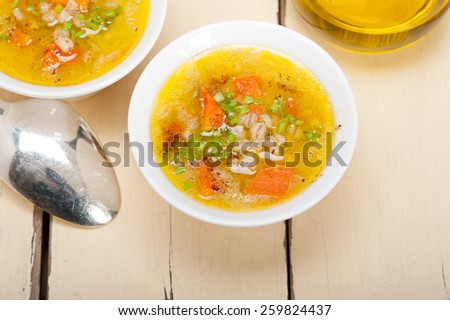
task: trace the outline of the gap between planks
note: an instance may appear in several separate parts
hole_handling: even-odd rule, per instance
[[[48,281],[50,270],[50,241],[51,219],[48,213],[44,213],[37,207],[34,211],[34,221],[35,233],[33,237],[34,253],[32,272],[32,287],[30,299],[35,299],[48,300]],[[293,273],[291,259],[292,219],[290,219],[285,221],[285,237],[284,244],[286,259],[287,285],[287,300],[294,300],[295,296],[293,288]],[[278,0],[278,6],[277,19],[279,25],[285,25],[286,0]],[[174,299],[172,283],[171,256],[171,251],[169,257],[170,286],[168,290],[164,287],[165,298],[170,300]],[[170,252],[172,249],[172,242],[170,245]],[[172,228],[171,222],[170,220],[170,228]]]
[[[29,299],[32,300],[48,300],[48,283],[50,260],[50,215],[39,208],[35,206],[33,214],[33,225],[34,231],[31,243],[32,249],[32,254],[30,260],[32,268],[31,269],[31,287]]]
[[[292,246],[291,248],[292,238],[292,219],[290,219],[285,221],[285,237],[284,244],[286,260],[287,284],[287,300],[295,300],[295,296],[293,283],[294,283],[293,275],[293,271],[291,257],[291,252]],[[286,4],[286,0],[279,0],[278,5],[278,24],[284,26],[285,26]]]
[[[50,274],[51,256],[51,247],[50,243],[51,235],[51,227],[52,219],[49,213],[43,212],[42,217],[42,239],[40,273],[40,281],[39,300],[48,300],[49,294],[48,289],[49,291],[48,282]]]
[[[30,293],[29,300],[35,300],[39,299],[40,293],[41,275],[42,253],[43,222],[42,220],[43,216],[43,211],[35,206],[33,213],[33,234],[31,242],[31,253],[30,262],[31,266],[30,285]]]

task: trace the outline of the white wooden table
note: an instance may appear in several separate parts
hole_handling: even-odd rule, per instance
[[[355,157],[343,180],[327,198],[314,208],[288,222],[260,228],[236,229],[214,226],[194,220],[172,208],[147,185],[135,165],[116,168],[123,195],[123,206],[119,216],[110,226],[96,230],[80,229],[55,218],[46,221],[40,212],[0,182],[0,299],[19,299],[39,298],[60,299],[345,299],[450,299],[450,169],[450,133],[450,14],[446,14],[438,26],[422,40],[406,49],[386,54],[359,54],[346,51],[326,42],[321,35],[300,19],[289,0],[169,0],[167,20],[159,41],[148,58],[135,71],[118,83],[87,100],[71,104],[90,122],[103,142],[122,141],[127,128],[127,110],[133,87],[146,64],[167,43],[189,30],[212,22],[237,19],[251,19],[283,24],[308,36],[324,47],[342,67],[352,85],[358,104],[360,133]],[[0,90],[0,98],[12,101],[23,98]]]

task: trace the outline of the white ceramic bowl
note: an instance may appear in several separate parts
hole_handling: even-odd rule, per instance
[[[50,99],[70,99],[86,97],[103,89],[121,79],[133,70],[149,53],[159,36],[163,26],[166,14],[167,6],[167,0],[150,0],[150,14],[145,31],[137,45],[125,60],[113,69],[105,74],[95,79],[81,84],[65,86],[45,86],[28,83],[11,77],[5,74],[0,71],[0,88],[22,95],[35,98]]]
[[[347,79],[336,63],[323,49],[303,35],[281,26],[251,21],[233,21],[209,25],[188,33],[174,41],[162,50],[148,65],[139,80],[132,96],[129,114],[129,125],[130,141],[140,142],[145,148],[144,156],[145,164],[140,170],[150,185],[166,200],[175,207],[189,215],[204,221],[220,225],[240,227],[259,226],[286,220],[310,208],[326,196],[335,186],[343,175],[347,167],[339,165],[335,159],[324,171],[322,175],[304,191],[290,200],[270,208],[244,213],[235,213],[207,206],[194,200],[174,187],[159,168],[148,165],[148,142],[150,138],[150,120],[154,102],[161,88],[168,78],[180,65],[193,58],[196,54],[205,50],[233,44],[255,45],[268,48],[275,49],[296,60],[312,72],[327,92],[333,107],[336,123],[343,125],[336,133],[335,144],[346,141],[339,154],[347,164],[349,164],[355,147],[357,135],[357,114],[353,95]],[[132,147],[135,159],[140,158],[137,149]]]

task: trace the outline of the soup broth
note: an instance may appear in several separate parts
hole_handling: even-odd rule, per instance
[[[56,86],[79,84],[96,78],[106,73],[123,61],[137,44],[144,31],[149,12],[149,0],[0,0],[0,70],[9,76],[35,84]]]
[[[318,178],[325,166],[327,144],[331,144],[335,129],[333,111],[326,93],[320,84],[309,71],[296,62],[278,52],[257,47],[238,47],[232,46],[207,52],[181,66],[166,82],[157,98],[151,120],[151,139],[154,144],[154,154],[159,162],[167,161],[167,165],[162,164],[162,169],[167,177],[176,187],[196,200],[211,206],[233,211],[249,211],[270,206],[291,198],[299,193]]]

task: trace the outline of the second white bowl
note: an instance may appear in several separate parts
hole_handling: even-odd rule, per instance
[[[350,163],[355,147],[357,135],[357,115],[354,98],[347,79],[335,61],[319,46],[303,35],[281,26],[265,23],[249,21],[234,21],[205,26],[182,36],[163,49],[149,64],[141,76],[133,93],[130,106],[128,123],[129,125],[130,141],[139,142],[144,148],[144,154],[140,156],[137,149],[133,148],[133,154],[137,160],[143,155],[145,164],[140,170],[150,185],[166,200],[175,207],[193,217],[215,224],[238,227],[259,226],[286,220],[310,208],[326,196],[335,186],[343,175],[347,167],[341,165],[336,161],[325,168],[322,175],[304,191],[290,200],[270,208],[244,213],[236,213],[206,206],[194,200],[180,191],[169,181],[160,168],[150,166],[148,161],[150,134],[150,121],[154,103],[163,85],[174,71],[185,62],[194,58],[196,54],[206,50],[227,45],[255,45],[280,51],[306,67],[319,81],[327,93],[332,105],[336,123],[342,126],[336,133],[335,144],[346,142],[338,153],[347,165]]]

